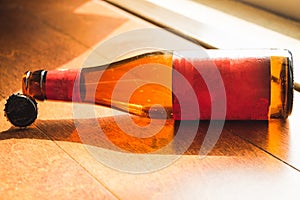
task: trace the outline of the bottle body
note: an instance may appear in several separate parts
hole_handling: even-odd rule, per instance
[[[230,120],[267,120],[271,118],[286,118],[291,114],[293,99],[293,66],[291,53],[287,50],[275,50],[207,50],[207,57],[201,58],[197,58],[196,56],[188,57],[189,53],[184,57],[173,58],[173,70],[179,71],[191,84],[197,96],[200,113],[200,119],[224,119],[224,108],[213,110],[221,101],[226,101],[225,105],[226,109],[225,119]],[[173,113],[175,119],[185,118],[186,119],[197,119],[197,114],[193,115],[193,105],[187,115],[183,117],[180,113],[177,97],[173,99]],[[185,91],[180,82],[173,80],[173,92]],[[225,89],[225,98],[221,94]],[[223,83],[220,88],[219,78]],[[186,99],[186,104],[193,104]]]
[[[292,57],[287,50],[207,50],[207,57],[201,58],[194,55],[184,56],[180,53],[165,51],[148,53],[136,56],[103,66],[71,70],[37,71],[32,73],[26,72],[23,78],[23,92],[28,95],[41,100],[46,99],[50,100],[73,101],[94,103],[120,109],[144,117],[168,117],[177,120],[213,119],[242,120],[266,120],[270,118],[287,118],[292,109],[293,84]],[[221,102],[225,102],[225,109],[219,109],[219,114],[212,115],[212,106],[219,104]],[[191,101],[191,89],[195,95],[197,103]],[[222,92],[226,95],[220,97]],[[190,86],[186,88],[186,82]]]

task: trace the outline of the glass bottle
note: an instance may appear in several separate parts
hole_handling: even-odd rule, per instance
[[[54,70],[50,71],[40,70],[32,72],[26,72],[23,77],[23,93],[38,100],[48,100],[71,101],[93,103],[118,109],[144,117],[165,117],[183,120],[211,119],[216,120],[267,120],[271,118],[286,118],[291,114],[293,99],[293,73],[292,54],[287,50],[207,50],[204,56],[191,51],[180,52],[164,51],[159,51],[141,54],[105,65],[78,69]],[[216,108],[212,114],[213,107],[223,103],[224,107]],[[196,98],[196,105],[192,98]],[[222,92],[226,95],[221,96]]]

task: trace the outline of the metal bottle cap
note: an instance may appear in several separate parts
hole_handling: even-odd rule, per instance
[[[36,101],[32,98],[22,94],[17,93],[19,94],[14,94],[9,97],[6,104],[5,105],[5,110],[4,108],[5,115],[10,122],[15,126],[20,127],[25,127],[30,125],[36,120],[37,116],[37,105]]]

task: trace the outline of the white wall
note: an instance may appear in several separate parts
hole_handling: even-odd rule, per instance
[[[238,0],[240,1],[248,3],[274,12],[287,17],[292,18],[296,20],[300,21],[300,0]]]

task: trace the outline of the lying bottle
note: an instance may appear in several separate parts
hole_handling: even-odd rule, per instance
[[[293,99],[293,81],[292,54],[286,50],[206,50],[207,57],[199,56],[192,52],[188,53],[182,53],[167,51],[159,51],[142,54],[101,66],[78,69],[55,70],[49,71],[42,70],[31,72],[26,72],[23,77],[23,93],[38,100],[48,100],[71,101],[93,103],[119,109],[143,117],[155,117],[159,118],[163,116],[177,120],[195,120],[199,119],[228,120],[267,120],[271,118],[286,118],[291,114]],[[226,107],[214,109],[214,115],[212,115],[213,106],[220,104]],[[184,54],[189,56],[179,56]]]

